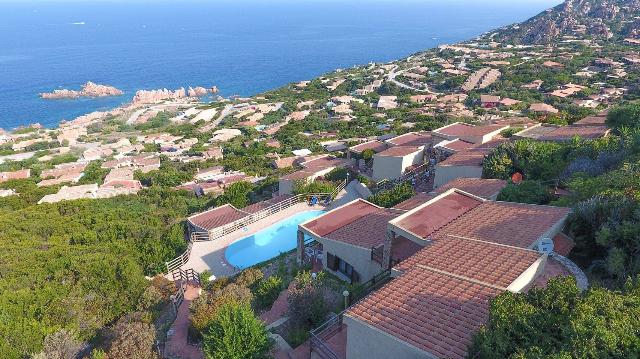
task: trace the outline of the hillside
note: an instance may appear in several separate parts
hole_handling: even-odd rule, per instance
[[[560,39],[565,36],[587,35],[595,38],[608,39],[614,37],[620,37],[637,36],[640,31],[640,0],[568,0],[563,3],[536,16],[522,23],[505,28],[498,34],[498,38],[505,42],[510,42],[518,44],[546,44]]]

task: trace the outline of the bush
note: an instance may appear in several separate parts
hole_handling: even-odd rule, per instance
[[[156,336],[154,326],[134,316],[127,316],[117,322],[113,330],[113,338],[107,355],[109,359],[127,359],[131,358],[146,359],[153,359],[157,358],[155,347]]]
[[[533,289],[524,294],[517,294],[506,291],[491,301],[489,321],[475,336],[469,351],[469,357],[488,358],[635,358],[640,357],[640,337],[637,332],[640,322],[640,282],[629,281],[622,291],[611,291],[601,288],[593,287],[583,293],[579,291],[572,277],[551,280],[545,289]]]
[[[43,344],[43,350],[38,354],[34,355],[33,359],[75,359],[79,354],[83,346],[82,342],[76,339],[75,335],[71,332],[65,329],[63,329],[54,333],[47,335]]]
[[[518,184],[510,183],[504,188],[502,189],[497,198],[497,200],[502,201],[535,204],[547,204],[552,198],[548,188],[537,181],[524,181]]]
[[[249,268],[244,270],[239,274],[237,276],[234,282],[238,285],[248,287],[252,287],[263,278],[264,274],[260,269],[254,268]]]
[[[270,357],[269,353],[273,345],[262,321],[257,318],[247,304],[230,302],[221,306],[215,318],[209,324],[204,334],[203,346],[203,350],[207,359],[243,359],[247,358],[260,359],[266,359]]]
[[[295,284],[288,289],[288,311],[292,328],[301,328],[316,327],[323,323],[329,310],[329,306],[326,299],[327,294],[327,290],[320,275],[315,280],[311,277],[310,272],[305,271],[298,274],[294,280]]]
[[[275,301],[278,297],[282,289],[283,285],[282,279],[278,276],[272,276],[261,280],[256,290],[256,299],[259,306],[263,308],[268,308],[272,306]]]
[[[640,126],[640,102],[632,104],[617,106],[610,110],[607,117],[607,126],[614,128],[620,128],[625,127],[632,128]]]
[[[405,182],[388,190],[382,191],[368,198],[368,201],[382,207],[389,208],[402,202],[412,197],[415,193],[412,186],[409,182]]]

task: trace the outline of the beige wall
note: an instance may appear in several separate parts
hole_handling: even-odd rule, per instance
[[[547,255],[543,255],[526,270],[513,282],[506,289],[515,293],[519,293],[529,286],[544,270],[547,260]]]
[[[436,188],[441,186],[454,179],[459,178],[482,178],[482,166],[452,166],[436,165],[435,170],[435,174],[434,185]]]
[[[325,238],[321,238],[316,240],[323,245],[323,264],[325,269],[330,270],[326,267],[327,261],[327,254],[328,252],[339,257],[354,267],[354,269],[360,276],[360,282],[365,282],[369,280],[374,276],[378,274],[382,271],[382,267],[376,262],[371,260],[371,250],[341,242],[330,240]]]
[[[347,326],[347,340],[346,357],[350,359],[422,359],[427,358],[432,359],[436,359],[437,357],[421,350],[386,333],[376,328],[370,326],[361,321],[345,315],[344,322]]]
[[[421,164],[424,158],[424,151],[422,150],[402,157],[394,157],[374,155],[373,170],[373,174],[372,176],[375,181],[380,181],[384,179],[394,180],[398,178],[403,174],[404,170],[412,165]]]

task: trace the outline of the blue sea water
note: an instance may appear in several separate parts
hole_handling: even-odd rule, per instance
[[[243,269],[268,260],[277,256],[282,253],[287,252],[295,248],[297,244],[297,233],[298,225],[314,218],[318,217],[325,212],[317,209],[311,211],[301,212],[261,230],[253,235],[241,239],[229,245],[225,251],[225,258],[229,263],[238,268]]]
[[[292,82],[312,78],[332,70],[370,62],[390,61],[436,45],[467,39],[499,26],[521,21],[559,2],[559,0],[305,0],[157,0],[149,1],[89,0],[0,0],[0,128],[8,129],[35,122],[54,128],[62,119],[71,119],[91,111],[108,109],[129,101],[137,89],[174,88],[185,86],[219,86],[222,95],[251,95]],[[113,85],[125,91],[125,95],[111,98],[68,100],[42,100],[37,94],[60,88],[76,89],[87,81]]]

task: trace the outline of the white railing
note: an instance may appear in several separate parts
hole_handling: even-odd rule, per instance
[[[167,274],[171,274],[174,270],[178,269],[188,262],[193,245],[193,240],[190,240],[188,244],[187,249],[179,256],[172,260],[168,262],[165,262],[167,270]]]
[[[332,193],[313,193],[296,195],[274,204],[264,209],[254,213],[223,226],[213,229],[208,232],[191,232],[187,249],[183,254],[166,263],[167,271],[168,275],[188,262],[194,242],[201,241],[208,241],[217,239],[243,228],[251,224],[291,207],[296,204],[307,201],[313,197],[320,199],[324,198],[328,198],[332,200],[346,187],[348,181],[344,180],[336,187]]]

